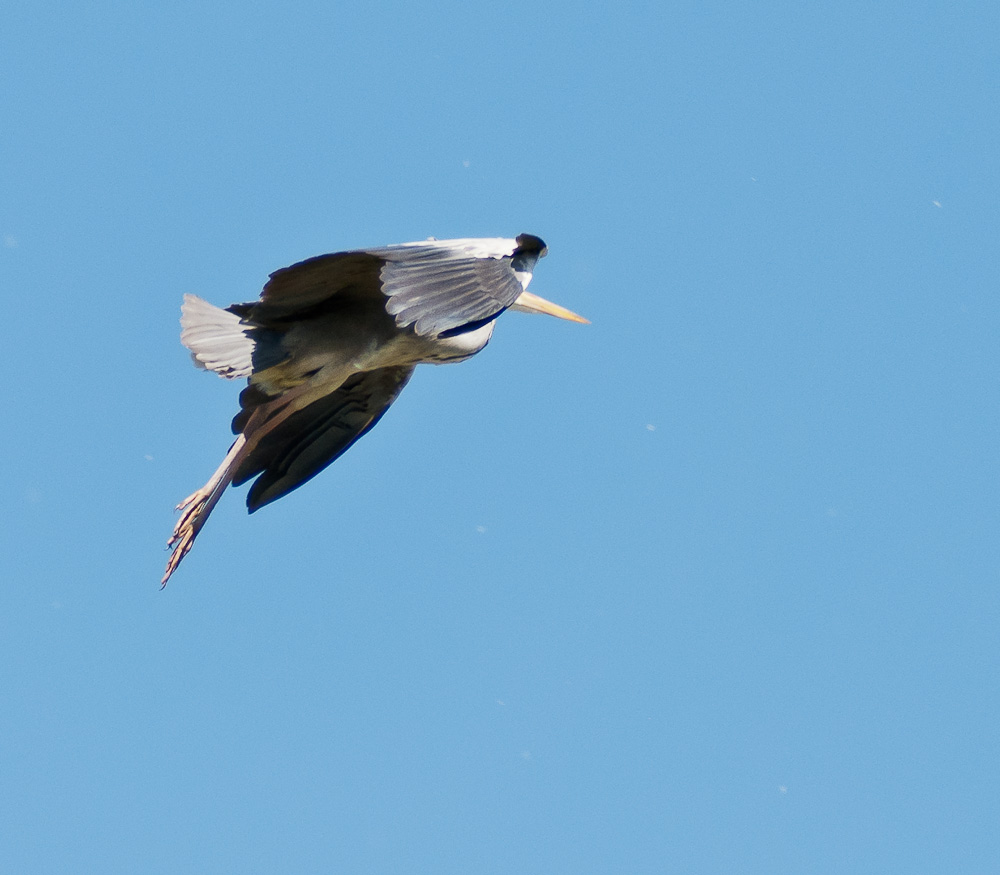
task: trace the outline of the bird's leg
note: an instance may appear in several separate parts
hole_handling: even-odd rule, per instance
[[[232,479],[236,462],[246,443],[246,437],[242,434],[237,437],[223,461],[206,484],[182,501],[175,509],[183,511],[166,546],[173,548],[161,583],[161,588],[165,585],[184,557],[190,550],[196,537]]]
[[[190,550],[196,537],[232,479],[240,462],[255,449],[261,439],[295,413],[330,390],[324,386],[316,387],[307,382],[285,392],[275,404],[260,407],[255,410],[218,468],[206,484],[182,501],[177,507],[182,513],[166,546],[173,548],[160,584],[163,588],[184,557]]]

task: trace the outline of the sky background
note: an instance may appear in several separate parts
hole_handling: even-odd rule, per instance
[[[0,871],[14,873],[994,873],[1000,870],[1000,598],[997,242],[1000,231],[1000,10],[994,2],[389,3],[385,4],[11,2],[0,28],[0,224],[5,428],[0,433]],[[168,589],[158,590],[175,504],[205,480],[226,452],[239,387],[194,369],[178,340],[180,296],[190,291],[221,305],[254,299],[270,271],[317,253],[435,237],[513,236],[527,231],[549,243],[531,289],[592,319],[590,327],[520,314],[504,315],[487,351],[460,366],[422,367],[380,425],[319,478],[249,518],[242,489],[227,494]]]

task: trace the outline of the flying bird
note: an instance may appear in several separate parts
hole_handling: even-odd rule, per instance
[[[228,379],[248,378],[231,430],[237,437],[211,479],[177,506],[182,513],[166,546],[173,548],[160,585],[166,586],[227,487],[255,479],[246,499],[250,514],[293,490],[327,467],[376,424],[409,380],[417,364],[459,362],[481,351],[491,338],[497,318],[507,309],[546,314],[585,324],[587,320],[527,291],[534,266],[548,252],[542,239],[524,233],[515,239],[493,238],[422,241],[318,256],[271,273],[258,301],[219,308],[193,295],[183,296],[181,340],[197,366]]]

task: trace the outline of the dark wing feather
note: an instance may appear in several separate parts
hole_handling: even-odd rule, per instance
[[[472,256],[468,252],[428,246],[374,251],[386,260],[381,270],[382,291],[389,299],[385,307],[400,327],[412,326],[418,335],[435,336],[472,323],[481,323],[497,316],[510,306],[524,289],[511,265],[511,257],[486,258]]]
[[[240,464],[233,478],[233,485],[239,485],[259,474],[247,497],[248,510],[252,512],[290,492],[317,474],[334,461],[376,424],[401,391],[413,372],[413,367],[388,367],[355,375],[335,391],[293,414],[260,439],[257,445]]]
[[[274,272],[262,290],[259,301],[246,304],[233,305],[229,310],[258,325],[266,325],[300,319],[322,310],[332,297],[337,296],[338,300],[348,297],[378,301],[380,296],[380,284],[379,271],[383,262],[378,256],[364,252],[342,252],[314,257]]]

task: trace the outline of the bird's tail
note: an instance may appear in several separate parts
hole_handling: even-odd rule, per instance
[[[181,321],[182,330],[181,341],[190,351],[196,367],[212,371],[227,379],[231,379],[250,376],[253,369],[253,356],[255,344],[250,334],[252,327],[245,324],[238,315],[213,305],[195,295],[185,294],[183,298]]]

